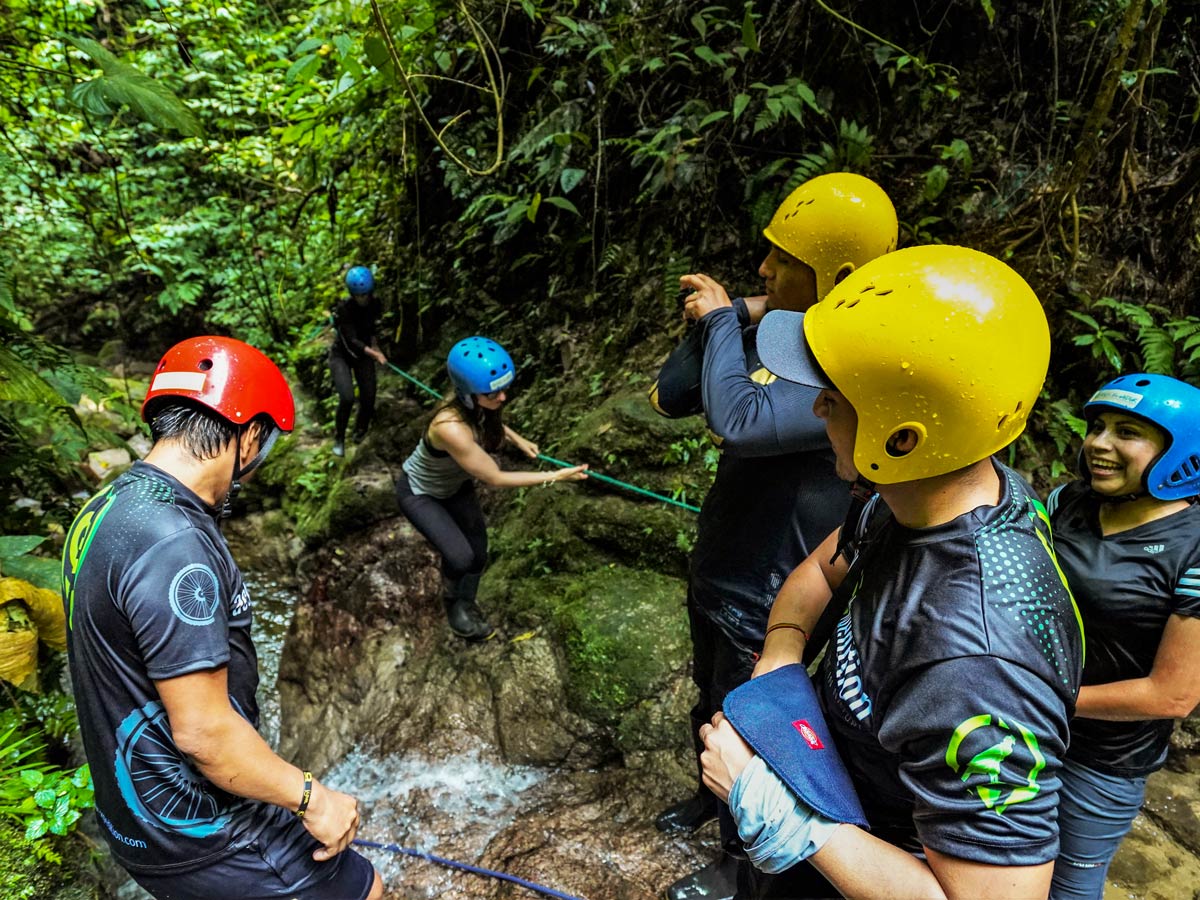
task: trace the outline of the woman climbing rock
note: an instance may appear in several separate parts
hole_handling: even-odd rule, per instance
[[[345,435],[355,401],[354,382],[357,380],[359,408],[352,439],[357,443],[364,437],[373,417],[376,394],[376,364],[387,364],[387,359],[378,348],[374,332],[382,309],[374,294],[374,277],[366,266],[354,266],[346,272],[345,281],[349,294],[338,305],[333,315],[335,338],[329,352],[329,363],[339,401],[336,416],[335,441],[332,452],[339,457],[344,455]]]
[[[506,439],[530,458],[536,458],[540,448],[502,423],[501,413],[516,372],[510,356],[497,342],[476,335],[456,343],[446,361],[455,392],[436,405],[431,420],[412,454],[406,460],[395,487],[402,512],[441,555],[444,580],[443,599],[449,625],[456,636],[480,642],[492,636],[493,630],[475,601],[487,557],[486,525],[475,490],[475,479],[494,487],[512,488],[585,479],[587,465],[564,468],[552,473],[504,471],[489,454],[499,449]]]

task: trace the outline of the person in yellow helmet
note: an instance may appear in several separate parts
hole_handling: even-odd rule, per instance
[[[803,311],[867,261],[896,248],[897,214],[884,189],[866,177],[846,172],[816,177],[788,194],[765,230],[770,249],[759,270],[765,284],[764,296],[731,300],[721,285],[705,274],[684,275],[680,283],[689,290],[684,314],[695,324],[662,369],[649,397],[658,412],[673,417],[702,413],[723,450],[715,481],[703,504],[689,578],[688,607],[693,649],[693,677],[700,695],[691,715],[693,735],[720,707],[726,693],[748,679],[763,642],[770,603],[787,574],[842,520],[849,499],[834,470],[833,456],[821,422],[811,412],[817,390],[774,379],[761,367],[755,348],[756,325],[768,309]],[[723,853],[714,863],[677,880],[666,892],[672,900],[731,897],[737,861]],[[655,822],[662,831],[690,833],[722,809],[697,775],[697,792],[664,811]],[[736,830],[726,811],[720,816],[723,842],[736,846]],[[696,738],[697,761],[703,747]]]
[[[731,704],[734,722],[718,713],[702,730],[704,779],[729,804],[749,859],[739,870],[738,898],[945,896],[1004,898],[1046,896],[1058,847],[1059,776],[1082,671],[1083,633],[1076,608],[1054,554],[1047,513],[1023,479],[992,456],[1020,436],[1043,383],[1049,359],[1049,329],[1036,294],[1011,268],[984,253],[959,247],[934,246],[904,249],[863,266],[804,315],[770,312],[758,332],[758,350],[766,367],[782,378],[821,389],[813,410],[824,421],[842,478],[859,480],[878,493],[790,574],[772,607],[765,647],[747,692],[765,692],[786,678],[808,678],[796,664],[812,658],[833,630],[813,683],[815,696],[809,709],[786,708],[786,739],[769,746],[758,731],[773,715],[752,723]],[[799,777],[816,746],[841,755],[871,831],[815,810],[822,793]],[[820,721],[829,728],[826,744],[817,728],[791,728]]]

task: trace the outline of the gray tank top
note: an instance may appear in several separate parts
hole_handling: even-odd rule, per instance
[[[460,467],[450,454],[437,450],[429,445],[427,436],[423,434],[416,448],[405,461],[402,467],[408,477],[410,486],[414,494],[427,495],[441,499],[451,497],[472,477]]]

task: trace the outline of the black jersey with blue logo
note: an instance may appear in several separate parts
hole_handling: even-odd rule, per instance
[[[1058,852],[1057,809],[1058,775],[1080,677],[1082,638],[1077,613],[1053,555],[1047,513],[1020,476],[997,463],[1003,493],[999,505],[980,507],[938,527],[911,530],[890,519],[875,528],[833,601],[848,604],[829,645],[815,681],[826,717],[876,834],[913,851],[922,845],[957,858],[995,865],[1035,865],[1054,859]]]
[[[264,818],[261,804],[222,792],[197,771],[177,748],[154,681],[226,666],[231,705],[253,724],[257,724],[257,659],[251,639],[251,600],[216,523],[214,511],[177,480],[153,466],[140,461],[85,505],[68,532],[63,561],[63,592],[68,624],[68,654],[81,732],[95,786],[96,809],[115,856],[130,870],[159,872],[200,867],[233,850],[234,841],[251,839]]]
[[[1082,684],[1102,684],[1149,676],[1169,616],[1200,617],[1200,505],[1194,504],[1167,517],[1105,537],[1099,525],[1099,503],[1084,484],[1078,482],[1063,486],[1052,493],[1047,504],[1054,524],[1055,548],[1083,616],[1089,642]],[[1159,769],[1165,761],[1174,720],[1111,721],[1077,718],[1071,722],[1070,758],[1107,774],[1138,778]]]

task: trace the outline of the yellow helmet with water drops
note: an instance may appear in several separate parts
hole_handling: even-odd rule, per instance
[[[1037,296],[1021,276],[1001,261],[973,249],[935,244],[893,252],[863,266],[805,314],[773,311],[764,318],[757,336],[763,365],[782,378],[821,387],[831,387],[845,395],[859,415],[853,461],[862,476],[884,485],[946,474],[992,455],[1021,435],[1048,369],[1050,342],[1047,320]],[[906,428],[917,435],[916,447],[903,456],[888,447],[892,437]]]
[[[824,298],[839,280],[871,260],[897,248],[898,224],[894,206],[885,191],[871,179],[852,173],[832,173],[814,178],[794,190],[778,208],[763,233],[776,246],[810,266],[816,274],[817,299]]]

